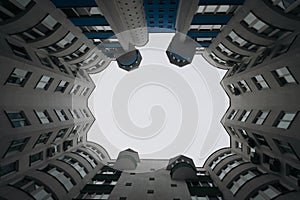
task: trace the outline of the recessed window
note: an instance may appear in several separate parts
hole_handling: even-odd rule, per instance
[[[7,151],[7,153],[13,152],[15,151],[19,151],[19,152],[23,151],[23,150],[28,142],[30,138],[28,137],[26,138],[25,138],[14,140],[12,141]]]
[[[240,134],[245,138],[245,139],[249,137],[247,132],[243,129],[239,129]]]
[[[47,90],[54,79],[47,76],[45,76],[43,75],[39,81],[35,88],[38,89],[40,89]]]
[[[23,87],[28,80],[32,73],[28,71],[22,69],[16,68],[14,68],[14,69],[6,81],[5,85],[6,84],[13,85]]]
[[[273,139],[278,148],[282,154],[288,153],[296,156],[295,152],[292,147],[291,144],[285,141],[281,140]]]
[[[254,200],[267,199],[274,199],[278,196],[289,191],[289,190],[280,184],[278,183],[272,183],[271,185],[265,186],[252,196],[250,199]]]
[[[287,176],[289,176],[295,178],[297,181],[298,179],[298,187],[300,184],[300,169],[298,169],[294,167],[287,164],[286,167],[286,172]]]
[[[18,161],[16,161],[5,165],[1,165],[0,168],[0,177],[11,173],[14,172],[18,171]]]
[[[75,183],[71,177],[62,170],[57,168],[57,167],[48,165],[50,166],[48,166],[41,171],[43,171],[47,173],[57,179],[67,191],[70,191],[73,187],[75,184]]]
[[[282,86],[290,84],[295,84],[297,83],[295,79],[287,67],[283,67],[278,69],[277,69],[273,71],[272,72],[272,73],[278,82],[280,86]]]
[[[80,125],[75,125],[70,133],[71,134],[75,134],[79,133]]]
[[[120,197],[119,200],[127,200],[127,197]]]
[[[96,168],[94,167],[98,164],[97,163],[93,157],[87,153],[83,151],[79,150],[75,150],[77,151],[75,153],[79,155],[89,162],[93,169],[94,168]]]
[[[76,95],[80,88],[80,85],[74,85],[70,92],[70,94],[72,94]]]
[[[245,172],[238,177],[238,178],[234,180],[232,184],[231,183],[229,188],[231,192],[232,192],[234,196],[240,188],[248,181],[262,174],[261,172],[255,169]]]
[[[262,145],[269,147],[270,147],[266,140],[264,136],[257,134],[253,133],[253,135],[259,144]]]
[[[147,190],[147,194],[154,194],[154,190]]]
[[[258,75],[256,76],[251,78],[254,83],[258,89],[259,90],[270,88],[269,87],[267,83],[263,77],[262,75]]]
[[[228,119],[233,120],[236,115],[238,112],[238,110],[232,110],[232,111],[228,117]]]
[[[64,121],[68,120],[68,118],[65,112],[61,109],[58,110],[57,108],[56,110],[54,110],[56,114],[60,121]]]
[[[27,177],[25,177],[25,178],[19,181],[12,184],[14,186],[22,190],[30,195],[35,199],[37,200],[40,199],[54,199],[54,198],[48,188],[40,183],[41,182],[36,182],[36,181]]]
[[[64,156],[58,159],[70,165],[79,173],[82,178],[86,176],[87,172],[83,165],[73,158],[72,158],[68,156]]]
[[[239,121],[244,122],[246,121],[249,116],[251,112],[251,111],[244,110],[242,114],[239,119]]]
[[[276,121],[273,126],[278,127],[276,128],[288,129],[293,121],[297,114],[297,112],[285,112],[281,111],[279,115],[277,120]]]
[[[126,184],[125,182],[125,186],[132,186],[132,183],[127,182]]]
[[[210,163],[210,167],[213,171],[214,169],[220,162],[228,157],[235,155],[235,153],[231,152],[227,152],[225,153],[217,158],[218,159],[213,160],[211,164]]]
[[[242,150],[243,146],[244,145],[240,142],[236,141],[235,143],[235,147],[238,149]]]
[[[43,151],[39,152],[35,154],[31,155],[30,154],[29,161],[30,166],[33,164],[43,160]]]
[[[154,177],[150,177],[149,180],[150,181],[154,181],[156,179]]]
[[[177,187],[177,184],[171,184],[171,187]]]
[[[21,57],[28,60],[32,60],[31,59],[28,53],[24,47],[15,45],[8,42],[9,45],[11,49],[16,56]]]
[[[256,117],[254,118],[253,123],[257,124],[258,125],[262,125],[267,117],[269,113],[269,111],[259,111]]]
[[[246,162],[242,161],[244,160],[236,160],[231,162],[223,168],[221,170],[218,174],[218,175],[221,181],[222,180],[223,180],[226,175],[235,168],[240,165]]]
[[[54,140],[54,141],[58,139],[62,139],[68,130],[68,128],[64,128],[66,129],[60,129],[57,134]]]
[[[81,110],[81,111],[83,115],[83,116],[88,117],[89,117],[89,116],[88,112],[84,109]]]
[[[240,80],[242,81],[238,81],[238,85],[239,85],[243,92],[250,92],[251,90],[249,86],[248,85],[245,80]]]
[[[82,96],[84,96],[88,93],[89,89],[90,88],[85,87],[81,93]]]
[[[49,115],[49,113],[45,110],[43,111],[35,111],[35,113],[39,120],[41,124],[46,124],[52,122],[52,120]]]
[[[41,134],[40,135],[38,139],[35,144],[35,145],[42,144],[46,144],[52,134],[52,132],[49,132]]]
[[[240,95],[241,93],[239,89],[232,84],[231,84],[227,86],[231,92],[232,94],[236,95]]]
[[[49,59],[46,55],[42,55],[41,53],[36,52],[36,54],[42,64],[47,67],[52,68],[53,68],[53,67]]]
[[[68,82],[61,80],[59,84],[56,88],[55,91],[58,91],[63,93],[69,84]]]
[[[24,112],[22,111],[18,111],[20,112],[6,112],[6,114],[11,123],[11,124],[14,128],[18,127],[22,127],[31,125],[26,116]]]
[[[78,113],[75,109],[71,110],[72,109],[69,110],[73,118],[76,119],[80,118],[79,114]]]

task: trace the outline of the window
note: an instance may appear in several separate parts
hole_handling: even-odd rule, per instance
[[[225,168],[221,169],[221,170],[218,174],[218,175],[221,181],[222,180],[223,180],[226,175],[232,170],[236,167],[244,163],[244,161],[242,160],[237,160],[230,162]]]
[[[278,127],[276,128],[288,129],[293,121],[297,114],[297,112],[285,112],[281,111],[279,115],[277,120],[276,121],[273,126]]]
[[[54,110],[56,114],[60,121],[64,121],[68,120],[68,118],[65,112],[61,109],[59,110]]]
[[[253,133],[253,135],[257,141],[260,145],[264,145],[268,147],[269,147],[269,145],[266,140],[264,136],[257,134]]]
[[[251,111],[244,110],[242,114],[239,119],[239,121],[244,122],[246,121],[249,116],[251,112]]]
[[[287,176],[289,176],[295,178],[297,181],[298,179],[298,187],[300,184],[300,170],[296,168],[294,168],[294,167],[287,164],[286,167],[286,172]]]
[[[147,190],[147,194],[154,194],[154,190]]]
[[[230,5],[202,5],[198,7],[197,13],[205,14],[208,13],[215,13],[213,14],[220,13],[227,13],[230,9]]]
[[[54,79],[47,76],[45,76],[43,75],[37,84],[35,88],[38,89],[40,89],[47,90]]]
[[[228,39],[232,41],[235,45],[236,44],[241,47],[247,48],[249,50],[253,50],[251,51],[258,50],[258,46],[254,44],[247,41],[237,34],[236,32],[232,31],[231,31],[228,36]]]
[[[30,166],[35,163],[43,160],[43,151],[40,152],[32,155],[30,155],[29,160]]]
[[[235,143],[235,147],[238,149],[242,150],[243,146],[244,145],[240,142],[236,141]]]
[[[25,138],[14,140],[12,141],[7,151],[7,153],[15,151],[17,151],[21,152],[25,147],[30,138],[28,137],[26,138]]]
[[[47,56],[42,54],[38,52],[36,52],[36,54],[42,64],[47,67],[52,68],[53,68],[53,67],[50,61]]]
[[[17,161],[4,165],[0,165],[0,177],[4,176],[5,175],[9,174],[13,172],[16,172],[18,169],[18,161]]]
[[[26,116],[25,117],[25,113],[22,111],[18,111],[20,112],[6,112],[6,114],[11,123],[11,124],[14,128],[18,127],[22,127],[31,125]]]
[[[154,181],[156,179],[154,177],[150,177],[149,180],[150,181]]]
[[[5,21],[5,20],[13,18],[20,14],[24,11],[26,12],[28,8],[32,8],[30,7],[35,4],[32,0],[17,0],[15,1],[4,1],[6,2],[1,5],[2,8],[0,17],[1,21]]]
[[[94,158],[87,153],[83,151],[79,150],[78,149],[75,153],[79,155],[89,162],[92,167],[94,168],[97,164]]]
[[[262,174],[261,172],[255,169],[254,169],[246,172],[245,172],[242,174],[230,184],[230,186],[228,187],[233,194],[234,196],[240,188],[248,181]]]
[[[296,156],[297,157],[290,143],[287,142],[282,140],[273,139],[278,148],[282,154],[289,153]]]
[[[231,92],[232,94],[236,95],[240,95],[241,93],[239,89],[232,84],[231,84],[227,86]]]
[[[251,78],[254,83],[258,89],[258,90],[270,88],[269,87],[267,83],[264,79],[262,75],[258,75],[256,76]]]
[[[132,183],[127,182],[126,184],[125,182],[125,186],[132,186]]]
[[[287,67],[284,67],[277,69],[273,71],[272,72],[272,73],[278,82],[280,86],[288,85],[289,84],[293,84],[297,83],[295,79],[292,75]]]
[[[298,2],[296,1],[298,0],[271,0],[275,6],[276,5],[279,8],[284,11],[285,14],[288,13],[295,15],[299,17],[299,12],[300,6]]]
[[[84,96],[88,93],[89,89],[90,88],[85,87],[81,93],[82,96]]]
[[[70,134],[71,136],[71,134],[75,134],[79,133],[80,125],[75,125],[72,130]]]
[[[35,144],[35,145],[42,144],[46,144],[48,140],[52,134],[52,132],[48,132],[46,133],[40,134],[40,135],[38,139]]]
[[[70,83],[62,80],[61,80],[59,84],[56,88],[55,91],[58,91],[63,93],[69,84]]]
[[[83,116],[88,117],[89,117],[89,116],[88,112],[84,109],[80,110],[82,111]]]
[[[238,85],[239,85],[243,92],[250,92],[251,90],[249,86],[248,85],[245,80],[240,80],[242,81],[238,81]]]
[[[80,85],[74,85],[70,92],[70,94],[72,94],[76,95],[80,88]]]
[[[279,183],[274,183],[269,185],[265,187],[264,187],[251,197],[250,200],[266,200],[273,199],[281,194],[289,191],[288,189],[283,186]]]
[[[127,200],[127,197],[120,197],[119,200]]]
[[[82,178],[86,176],[87,173],[85,168],[83,167],[81,163],[80,163],[76,160],[75,159],[68,156],[65,156],[58,159],[70,165],[79,173]]]
[[[14,186],[24,191],[29,194],[36,200],[46,199],[49,200],[53,200],[54,198],[51,193],[49,189],[45,186],[40,183],[39,183],[34,180],[30,179],[27,177],[25,177],[25,178],[17,182],[12,184]]]
[[[76,198],[79,199],[90,199],[88,200],[92,199],[96,199],[107,200],[109,199],[109,194],[102,193],[101,195],[98,191],[98,193],[85,193],[81,194]]]
[[[71,179],[69,175],[66,174],[63,170],[59,169],[54,166],[52,166],[48,165],[47,167],[42,170],[43,171],[56,178],[63,186],[67,191],[70,191],[75,184],[73,180]]]
[[[214,169],[217,165],[219,163],[226,158],[232,156],[236,154],[231,152],[226,152],[228,153],[225,153],[217,158],[218,159],[213,160],[213,161],[210,166],[210,167],[213,171]]]
[[[35,111],[36,116],[38,117],[41,124],[46,124],[52,122],[52,120],[49,115],[49,113],[45,110],[43,111]]]
[[[228,117],[228,119],[233,120],[236,115],[238,112],[238,110],[232,110],[232,111]]]
[[[66,129],[60,129],[57,134],[54,140],[62,139],[68,130],[68,128],[64,128]]]
[[[254,118],[253,123],[257,124],[258,125],[262,125],[264,122],[269,113],[269,111],[259,111],[256,117]]]
[[[56,46],[59,48],[55,49],[55,51],[66,48],[68,46],[74,42],[77,39],[70,31],[63,39],[56,43]]]
[[[31,59],[28,53],[24,47],[19,46],[12,44],[8,42],[9,45],[14,54],[19,57],[29,60],[31,60]]]
[[[78,113],[75,109],[71,110],[72,109],[69,110],[73,118],[76,119],[80,118],[79,114]]]
[[[171,184],[171,187],[177,187],[177,184]]]
[[[16,68],[15,67],[13,71],[10,75],[6,81],[5,85],[6,84],[13,85],[23,87],[25,85],[32,73],[22,69]]]

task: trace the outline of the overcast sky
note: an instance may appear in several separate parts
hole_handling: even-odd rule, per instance
[[[219,122],[229,105],[229,100],[219,83],[226,72],[211,66],[199,55],[194,56],[193,63],[182,68],[170,64],[165,53],[173,34],[167,33],[150,34],[149,42],[145,47],[139,48],[143,59],[139,68],[130,72],[119,69],[116,62],[111,62],[110,66],[102,72],[91,76],[97,86],[89,100],[89,106],[95,116],[96,120],[88,134],[88,139],[98,143],[104,147],[112,158],[116,158],[119,152],[128,148],[138,151],[140,158],[170,158],[179,154],[183,154],[192,158],[197,166],[202,166],[206,158],[213,152],[218,149],[229,145],[229,136]]]

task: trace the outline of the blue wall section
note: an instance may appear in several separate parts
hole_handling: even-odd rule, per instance
[[[114,34],[112,31],[111,31],[107,32],[93,33],[91,33],[90,32],[84,33],[87,38],[92,39],[104,39],[110,38],[115,35]]]
[[[148,0],[144,0],[144,7],[146,15],[147,25],[149,27],[149,32],[157,32],[155,33],[162,32],[174,32],[178,6],[179,2],[179,0],[167,0],[163,1],[159,0],[154,0],[150,1]],[[160,28],[164,28],[165,30],[160,30]],[[168,31],[165,29],[169,29],[169,31]]]
[[[82,17],[78,18],[69,18],[70,21],[76,26],[107,26],[109,25],[105,18],[103,17]]]
[[[206,31],[204,32],[196,31],[198,32],[194,31],[193,32],[189,31],[187,35],[190,37],[194,38],[197,37],[215,37],[217,36],[219,32]]]
[[[78,7],[95,7],[98,5],[95,2],[95,0],[51,0],[57,8]]]
[[[241,5],[243,4],[245,0],[199,0],[199,5]]]

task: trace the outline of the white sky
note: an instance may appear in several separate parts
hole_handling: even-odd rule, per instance
[[[192,158],[197,166],[202,166],[207,157],[213,152],[223,147],[229,146],[229,136],[219,122],[229,105],[229,100],[219,83],[226,72],[211,66],[199,55],[194,56],[193,63],[182,68],[170,64],[165,52],[174,34],[166,33],[149,35],[149,42],[145,47],[139,48],[143,59],[138,69],[128,72],[119,68],[116,62],[111,62],[110,66],[102,72],[91,76],[96,85],[95,89],[89,100],[89,106],[95,116],[96,120],[88,134],[88,139],[98,143],[106,149],[112,159],[116,158],[119,152],[128,148],[138,151],[140,158],[145,158],[167,159],[182,154]]]

